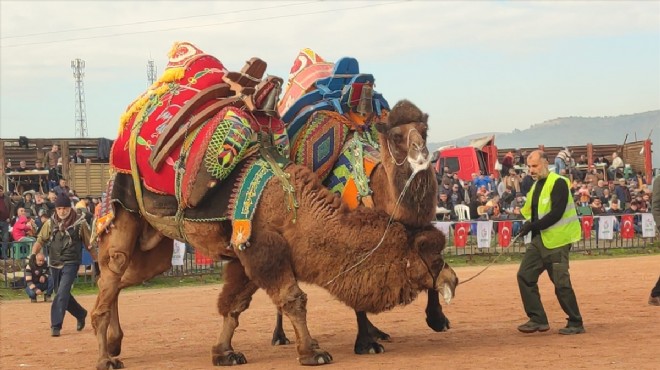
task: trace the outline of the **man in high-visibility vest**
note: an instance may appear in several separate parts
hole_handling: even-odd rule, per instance
[[[568,316],[567,326],[559,330],[560,334],[568,335],[585,333],[584,326],[570,278],[569,269],[569,253],[572,243],[581,239],[581,226],[577,214],[574,201],[569,190],[569,180],[549,170],[547,154],[537,149],[526,158],[530,174],[535,181],[520,212],[526,220],[519,233],[520,237],[532,232],[532,239],[521,262],[517,276],[518,283],[523,305],[529,321],[519,326],[518,330],[524,333],[543,332],[549,330],[548,320],[541,301],[538,285],[538,278],[543,271],[547,270],[550,278],[555,286],[555,291],[561,307]]]

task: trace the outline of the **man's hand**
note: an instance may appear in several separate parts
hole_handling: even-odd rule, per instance
[[[526,221],[521,228],[518,234],[518,236],[523,237],[531,231],[532,231],[532,225],[530,221]]]
[[[41,295],[42,293],[43,292],[39,289],[36,289],[35,291],[36,295]]]

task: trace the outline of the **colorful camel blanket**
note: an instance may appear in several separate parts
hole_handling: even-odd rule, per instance
[[[288,155],[289,143],[285,127],[280,119],[263,115],[253,115],[243,109],[228,105],[200,125],[188,131],[187,121],[192,120],[195,115],[220,100],[213,99],[191,110],[190,115],[175,129],[184,134],[185,139],[169,151],[164,165],[157,169],[153,169],[150,157],[159,139],[177,113],[193,101],[198,94],[209,87],[221,84],[227,71],[219,60],[188,43],[176,43],[170,54],[170,62],[163,75],[151,88],[129,106],[121,121],[120,133],[112,148],[111,159],[112,168],[121,173],[138,173],[146,189],[157,194],[176,196],[181,208],[197,207],[208,191],[228,176],[237,164],[244,158],[258,150],[256,142],[258,132],[270,133],[274,145],[282,152]],[[131,150],[134,150],[134,164],[131,159]]]
[[[372,75],[360,73],[358,60],[348,57],[342,58],[335,63],[328,63],[311,49],[303,49],[299,54],[291,69],[288,85],[278,109],[286,126],[292,145],[291,158],[295,163],[305,165],[317,174],[327,187],[340,195],[349,206],[356,207],[362,199],[370,194],[369,177],[379,160],[377,136],[374,123],[386,119],[389,109],[387,101],[379,94],[373,91],[375,81]]]
[[[136,130],[137,135],[136,142],[137,166],[146,188],[154,193],[175,195],[175,164],[179,161],[180,145],[174,149],[160,170],[156,172],[149,163],[151,153],[160,135],[167,126],[170,119],[191,99],[202,90],[213,85],[223,83],[222,77],[228,72],[222,63],[214,57],[205,53],[190,43],[175,43],[169,54],[169,62],[162,76],[149,89],[130,104],[120,120],[119,136],[112,146],[110,160],[113,169],[121,173],[129,173],[133,171],[129,158],[130,134]],[[201,111],[213,102],[209,102],[198,109]]]

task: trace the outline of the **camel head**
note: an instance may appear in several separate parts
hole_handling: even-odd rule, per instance
[[[455,290],[458,283],[458,279],[455,272],[446,262],[443,255],[443,251],[446,242],[445,235],[440,231],[434,227],[429,227],[424,230],[415,234],[414,239],[414,243],[415,253],[417,251],[427,273],[421,275],[421,284],[424,289],[441,293],[446,303],[449,303],[455,295]]]
[[[387,122],[381,122],[376,124],[376,128],[380,134],[380,143],[382,148],[381,157],[383,163],[387,165],[405,166],[409,167],[408,173],[416,173],[430,168],[431,155],[430,155],[426,144],[428,125],[428,115],[424,113],[416,106],[408,100],[401,100],[392,109],[387,116]]]

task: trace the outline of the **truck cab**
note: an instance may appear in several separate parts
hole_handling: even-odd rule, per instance
[[[497,148],[494,143],[494,136],[488,136],[472,140],[468,146],[461,147],[449,146],[442,147],[436,150],[434,154],[435,166],[436,172],[443,176],[446,166],[450,172],[457,174],[459,179],[463,181],[471,181],[473,173],[488,175],[494,175],[494,177],[499,177],[499,172],[494,169],[497,162]]]

